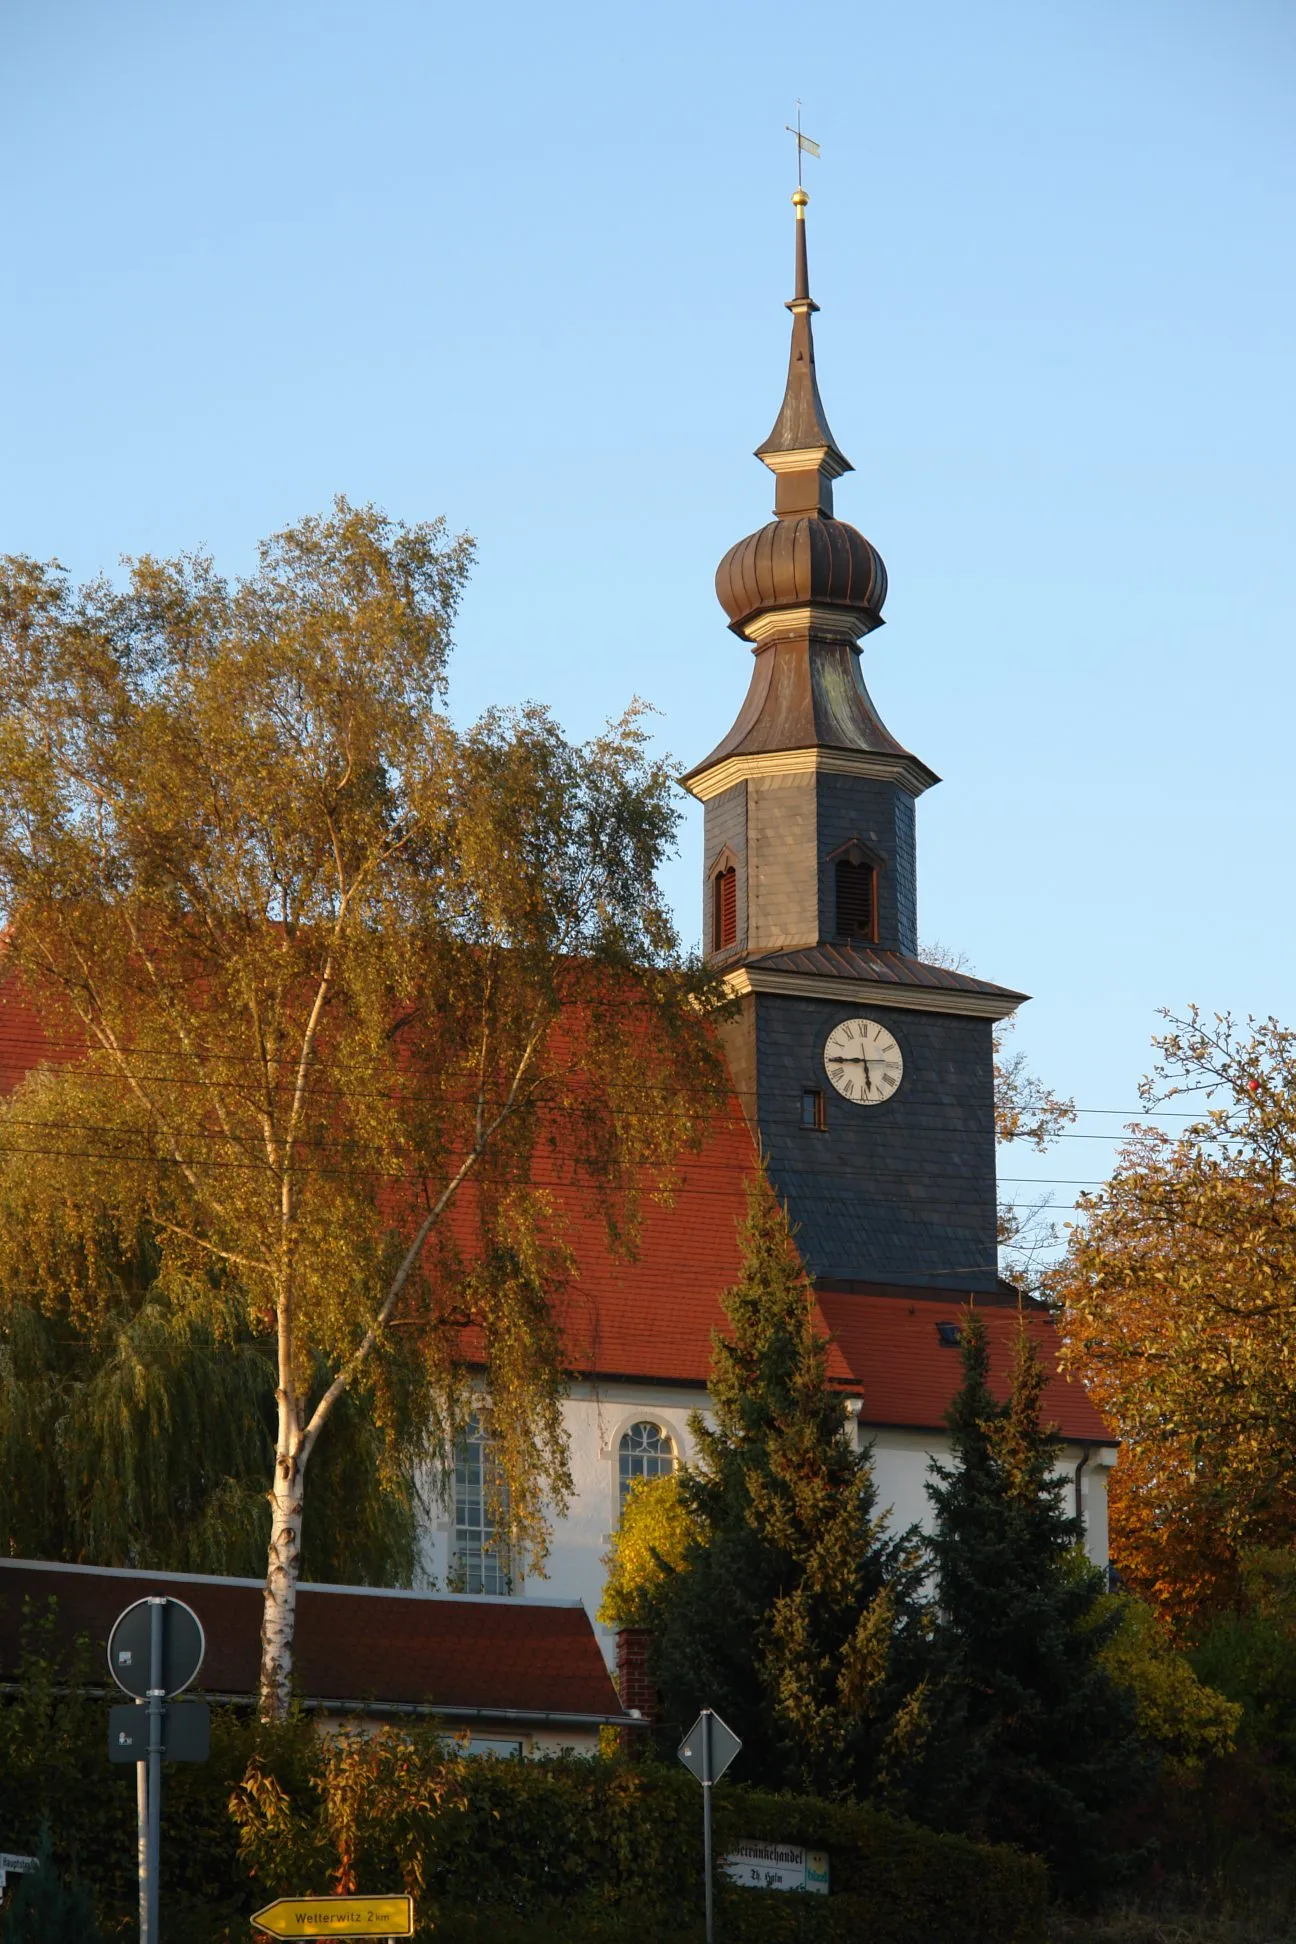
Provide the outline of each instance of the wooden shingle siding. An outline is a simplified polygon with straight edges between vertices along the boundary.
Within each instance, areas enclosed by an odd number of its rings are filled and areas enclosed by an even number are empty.
[[[817,804],[816,779],[811,772],[798,775],[765,778],[749,783],[748,841],[748,951],[755,952],[778,950],[817,940],[819,925],[816,859]]]

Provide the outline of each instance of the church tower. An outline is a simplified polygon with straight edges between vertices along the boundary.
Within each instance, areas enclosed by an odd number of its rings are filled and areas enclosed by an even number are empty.
[[[914,804],[939,778],[886,729],[862,679],[860,643],[881,625],[888,580],[877,548],[834,513],[834,483],[852,469],[828,426],[815,368],[803,189],[795,191],[795,278],[790,359],[783,401],[772,430],[755,454],[775,476],[775,519],[728,551],[715,577],[720,604],[755,658],[747,696],[728,735],[684,780],[705,807],[705,947],[738,1002],[738,1017],[726,1030],[730,1069],[779,1191],[789,1208],[807,1266],[822,1287],[992,1292],[997,1284],[992,1030],[1024,996],[918,960]]]

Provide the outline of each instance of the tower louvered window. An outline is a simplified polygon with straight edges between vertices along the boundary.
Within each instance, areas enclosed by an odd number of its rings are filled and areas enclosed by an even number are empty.
[[[716,874],[713,880],[713,933],[712,950],[723,950],[735,944],[737,937],[737,889],[735,868],[730,866]]]
[[[850,940],[871,943],[875,935],[875,873],[871,864],[841,859],[835,865],[836,913],[838,935]]]

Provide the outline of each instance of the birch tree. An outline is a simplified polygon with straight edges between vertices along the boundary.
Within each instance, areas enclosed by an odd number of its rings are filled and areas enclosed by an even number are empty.
[[[275,1716],[290,1703],[295,1602],[311,1457],[347,1393],[362,1391],[379,1421],[398,1412],[442,1464],[465,1413],[465,1366],[481,1372],[474,1408],[497,1445],[515,1539],[543,1561],[546,1506],[561,1509],[569,1479],[561,1420],[563,1291],[571,1272],[570,1230],[589,1219],[631,1249],[642,1191],[668,1192],[672,1162],[703,1130],[719,1081],[703,976],[681,954],[653,876],[676,828],[672,770],[649,753],[638,707],[588,744],[572,745],[542,708],[491,714],[461,734],[444,710],[450,632],[472,551],[438,522],[407,527],[343,501],[264,543],[254,573],[231,581],[203,556],[132,561],[122,584],[75,587],[60,566],[11,557],[0,566],[0,886],[8,992],[38,1009],[48,1060],[10,1097],[0,1129],[9,1253],[35,1255],[52,1226],[78,1250],[77,1301],[104,1301],[106,1257],[147,1229],[176,1282],[221,1291],[274,1346],[276,1424],[262,1640],[261,1711]]]

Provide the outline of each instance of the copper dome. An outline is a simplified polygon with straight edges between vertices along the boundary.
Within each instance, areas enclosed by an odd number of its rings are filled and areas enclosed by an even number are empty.
[[[811,604],[849,610],[861,621],[861,634],[879,625],[887,588],[886,569],[879,553],[855,527],[831,517],[809,516],[776,520],[734,545],[724,557],[716,574],[717,596],[736,632],[744,632],[744,624],[767,610]]]

